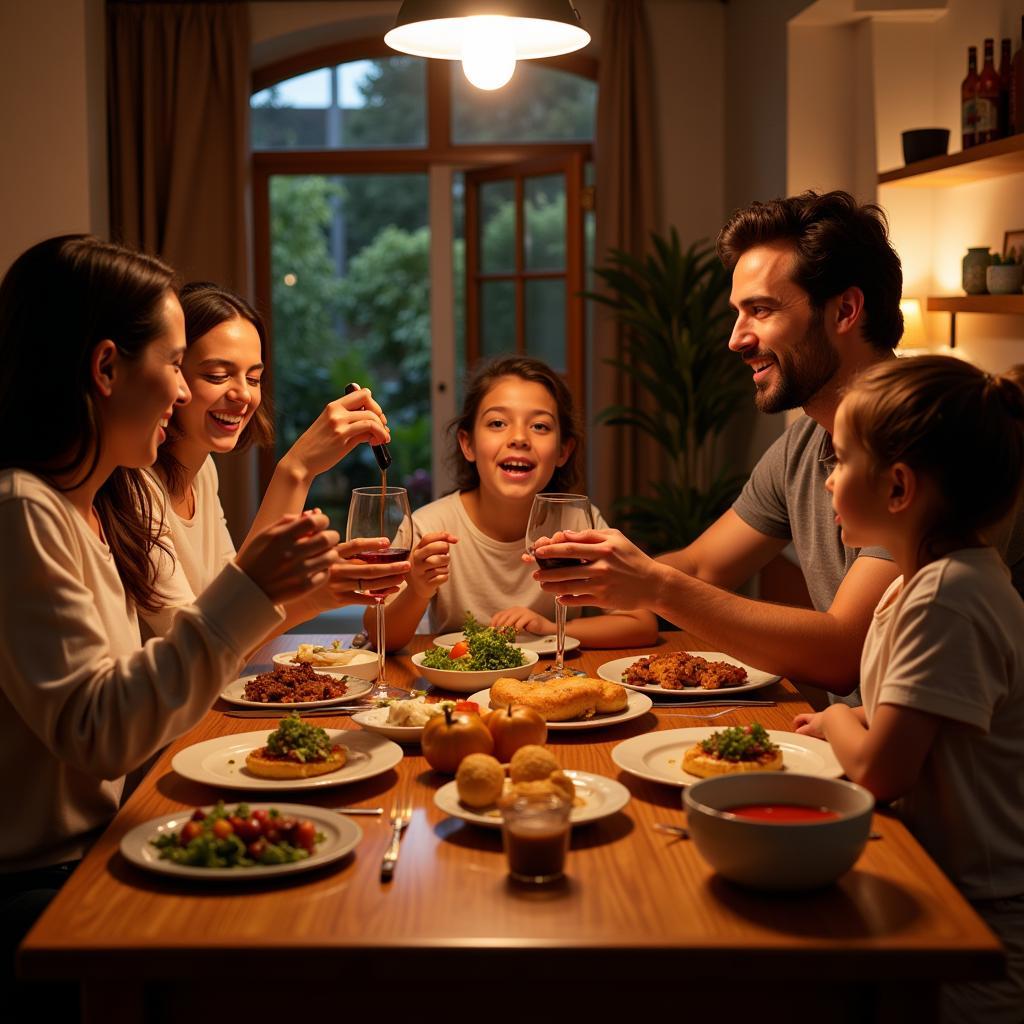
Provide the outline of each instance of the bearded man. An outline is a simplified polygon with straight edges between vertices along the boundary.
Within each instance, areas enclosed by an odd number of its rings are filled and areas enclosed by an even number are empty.
[[[586,565],[536,572],[543,589],[562,595],[564,603],[623,609],[647,608],[742,661],[859,703],[856,692],[862,646],[875,606],[897,571],[885,550],[845,548],[824,483],[836,461],[831,441],[834,416],[844,389],[860,370],[892,357],[903,331],[901,264],[889,240],[885,215],[877,205],[861,205],[848,193],[837,191],[754,203],[733,215],[720,232],[717,251],[733,278],[730,304],[737,316],[728,345],[751,369],[757,409],[768,414],[802,407],[803,413],[763,455],[734,505],[686,548],[652,560],[615,529],[556,535],[543,557],[586,559]],[[733,592],[790,544],[794,544],[808,587],[814,610],[756,601]],[[1024,518],[1019,515],[1003,529],[1001,548],[1019,591],[1024,587]]]

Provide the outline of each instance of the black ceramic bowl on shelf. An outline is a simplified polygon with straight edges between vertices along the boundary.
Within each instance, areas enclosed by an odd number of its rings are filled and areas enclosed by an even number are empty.
[[[943,128],[922,128],[901,132],[904,158],[906,165],[933,157],[947,155],[950,131]]]

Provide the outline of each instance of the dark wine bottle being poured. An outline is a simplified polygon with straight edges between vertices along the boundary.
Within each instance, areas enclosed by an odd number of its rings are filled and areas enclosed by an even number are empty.
[[[386,472],[393,460],[387,444],[382,444],[378,445],[371,445],[371,449],[378,465],[382,472]],[[356,383],[349,383],[344,390],[344,394],[349,394],[360,389],[360,385]]]

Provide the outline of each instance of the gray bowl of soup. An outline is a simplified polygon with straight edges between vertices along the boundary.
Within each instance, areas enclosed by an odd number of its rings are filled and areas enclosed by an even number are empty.
[[[714,776],[694,784],[683,791],[683,805],[687,814],[689,834],[703,857],[722,877],[748,887],[767,890],[798,890],[822,887],[836,881],[855,864],[869,838],[874,802],[871,792],[852,782],[784,772],[760,772]]]

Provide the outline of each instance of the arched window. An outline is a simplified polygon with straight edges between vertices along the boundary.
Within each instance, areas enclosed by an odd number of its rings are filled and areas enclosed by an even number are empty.
[[[510,85],[491,94],[468,85],[457,64],[395,55],[377,39],[323,49],[256,72],[251,107],[257,296],[272,322],[271,389],[280,455],[350,379],[371,385],[388,412],[394,443],[394,481],[408,486],[415,505],[446,490],[444,426],[455,413],[462,370],[482,355],[520,351],[542,356],[565,374],[576,395],[584,394],[583,271],[588,217],[585,207],[596,107],[596,65],[580,55],[520,64]],[[378,481],[370,453],[358,453],[318,481],[311,499],[329,511],[346,505],[349,488]]]

